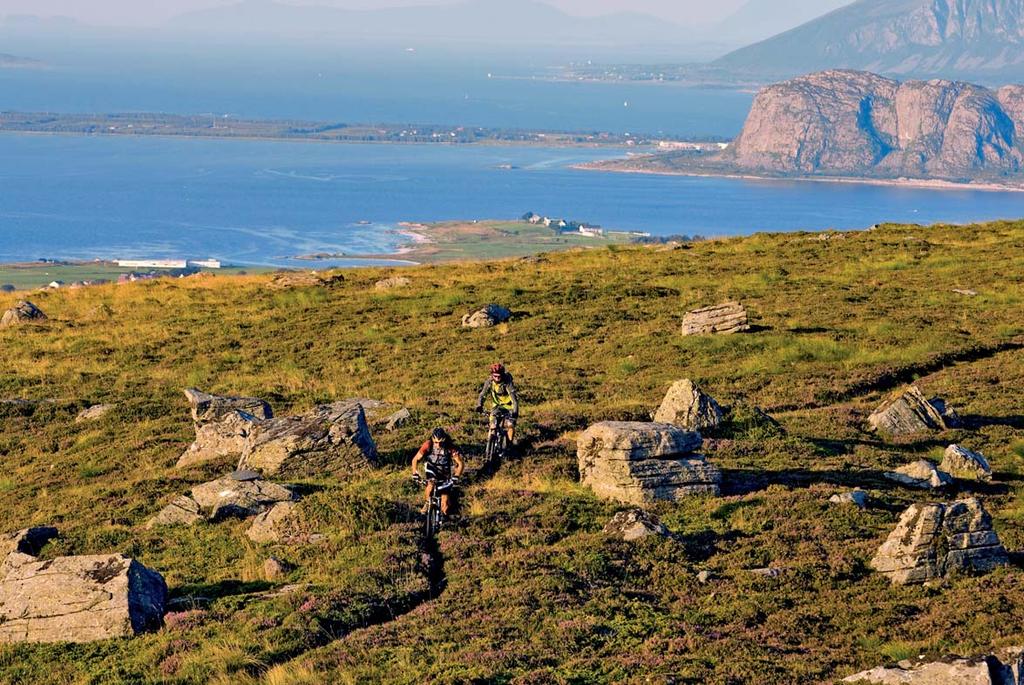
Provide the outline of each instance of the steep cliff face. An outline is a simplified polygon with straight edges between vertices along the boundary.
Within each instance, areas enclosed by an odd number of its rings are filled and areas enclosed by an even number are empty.
[[[716,63],[727,68],[786,74],[828,68],[853,68],[900,76],[974,78],[996,77],[1011,78],[1024,73],[1024,0],[861,0],[792,30],[725,56]]]
[[[757,95],[741,135],[723,155],[724,160],[744,169],[784,173],[930,177],[956,179],[1017,174],[1024,168],[1024,86],[1007,86],[996,92],[968,83],[938,80],[899,82],[870,73],[851,71],[827,71],[768,86]]]

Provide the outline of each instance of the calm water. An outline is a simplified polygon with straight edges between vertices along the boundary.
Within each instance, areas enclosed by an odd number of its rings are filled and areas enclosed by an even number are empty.
[[[850,185],[751,181],[595,173],[568,169],[568,164],[608,156],[608,151],[519,148],[355,145],[206,140],[136,139],[0,135],[0,258],[1,262],[41,258],[148,257],[215,257],[241,264],[286,264],[286,257],[315,252],[376,253],[394,246],[396,238],[388,229],[400,221],[428,221],[464,218],[512,218],[531,210],[593,222],[612,228],[648,231],[655,234],[698,233],[711,236],[822,228],[862,228],[882,221],[959,222],[1024,216],[1024,194],[910,189]]]

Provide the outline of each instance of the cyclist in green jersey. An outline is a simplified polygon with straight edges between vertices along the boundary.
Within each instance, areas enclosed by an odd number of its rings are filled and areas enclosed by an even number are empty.
[[[501,363],[495,363],[490,368],[490,376],[484,383],[478,398],[477,411],[483,412],[485,402],[489,399],[491,404],[490,419],[492,430],[501,421],[501,426],[506,432],[508,439],[508,446],[512,446],[515,433],[515,428],[519,413],[519,405],[517,391],[512,377]]]

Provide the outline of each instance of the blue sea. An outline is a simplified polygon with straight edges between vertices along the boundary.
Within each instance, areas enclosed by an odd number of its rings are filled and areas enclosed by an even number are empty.
[[[468,146],[321,144],[239,140],[88,137],[0,134],[0,262],[45,258],[214,257],[236,264],[289,265],[293,256],[311,253],[382,253],[396,247],[398,222],[518,217],[529,210],[594,223],[610,228],[664,234],[736,235],[772,231],[863,228],[879,222],[963,222],[1024,216],[1024,194],[817,183],[775,182],[601,173],[570,169],[572,164],[620,155],[626,151]],[[127,66],[125,55],[112,55],[94,47],[93,52],[34,54],[52,65],[48,70],[0,70],[0,109],[27,111],[159,111],[356,122],[450,123],[487,126],[731,136],[738,132],[752,97],[750,93],[651,85],[556,83],[535,79],[536,65],[480,59],[435,59],[402,51],[360,61],[283,59],[250,62],[228,55],[215,60],[199,55],[139,59]]]

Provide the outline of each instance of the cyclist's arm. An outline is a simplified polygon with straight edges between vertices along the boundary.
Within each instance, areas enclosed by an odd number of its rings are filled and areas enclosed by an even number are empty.
[[[490,381],[488,378],[484,383],[478,397],[477,409],[482,409],[483,407],[490,388]]]
[[[426,441],[421,447],[414,456],[412,460],[412,471],[413,475],[417,475],[420,461],[423,459],[430,446],[430,442]]]
[[[510,397],[512,401],[512,406],[510,412],[513,417],[517,417],[519,413],[519,407],[518,394],[514,383],[510,381],[508,388]]]
[[[464,469],[464,463],[461,452],[457,450],[453,449],[452,452],[452,458],[455,466],[454,473],[455,477],[461,477]]]

